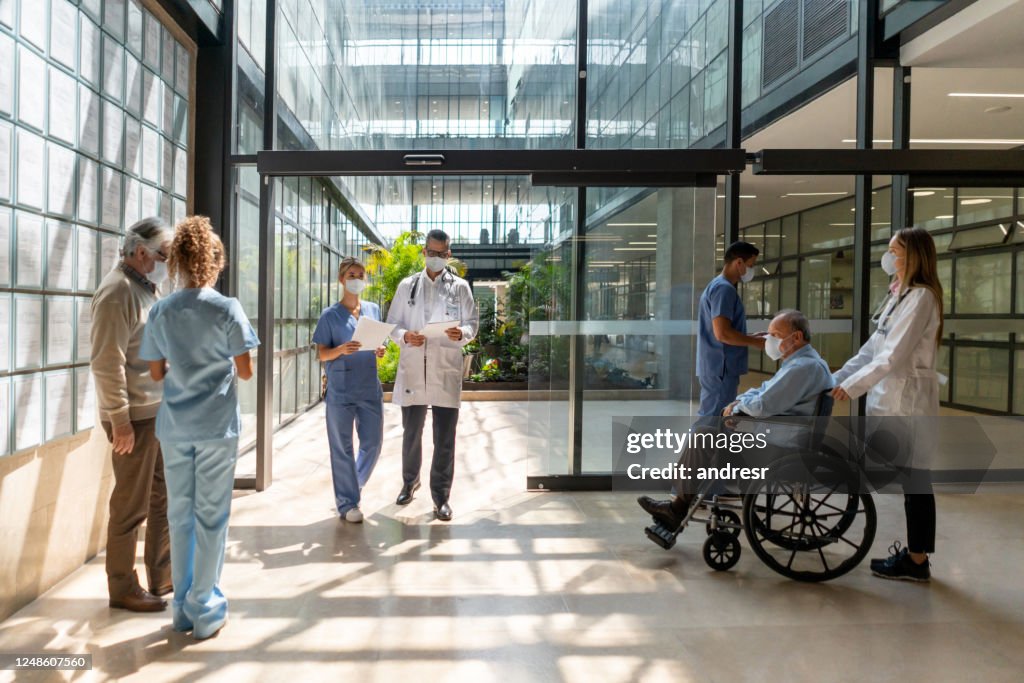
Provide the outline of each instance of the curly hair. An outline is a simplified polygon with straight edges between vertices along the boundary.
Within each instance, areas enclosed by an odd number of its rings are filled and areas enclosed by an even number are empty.
[[[188,287],[202,287],[212,285],[225,266],[225,252],[221,239],[214,232],[209,217],[196,215],[184,218],[177,226],[168,257],[168,268],[171,278],[181,286]]]

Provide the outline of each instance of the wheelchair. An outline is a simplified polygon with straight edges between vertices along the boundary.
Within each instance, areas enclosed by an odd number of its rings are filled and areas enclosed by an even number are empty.
[[[763,563],[779,574],[801,582],[823,582],[842,576],[858,565],[869,551],[875,537],[877,517],[873,499],[869,494],[858,494],[859,473],[857,468],[823,447],[827,420],[816,419],[800,445],[774,461],[765,479],[752,481],[741,494],[739,503],[731,502],[718,495],[707,496],[718,484],[713,481],[702,482],[679,528],[670,529],[656,521],[644,530],[648,538],[667,551],[673,547],[679,534],[692,524],[703,524],[707,535],[702,552],[705,563],[715,571],[726,571],[736,565],[741,555],[740,535],[744,531],[749,546]],[[818,397],[814,418],[831,416],[833,401],[829,391]]]

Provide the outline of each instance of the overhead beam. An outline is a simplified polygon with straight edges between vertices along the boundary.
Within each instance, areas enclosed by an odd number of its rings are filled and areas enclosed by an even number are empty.
[[[563,150],[479,150],[333,151],[316,150],[298,151],[258,151],[257,156],[257,171],[264,176],[303,176],[310,177],[353,176],[440,175],[529,175],[535,173],[615,173],[627,176],[634,173],[677,175],[682,174],[709,174],[722,175],[742,172],[746,166],[744,149],[676,150],[659,149],[631,150],[603,150],[567,149]]]
[[[1011,175],[1024,175],[1024,150],[979,150],[945,149],[913,150],[847,149],[765,149],[757,154],[752,172],[758,175],[883,175],[906,174],[934,177],[964,175],[996,177]]]

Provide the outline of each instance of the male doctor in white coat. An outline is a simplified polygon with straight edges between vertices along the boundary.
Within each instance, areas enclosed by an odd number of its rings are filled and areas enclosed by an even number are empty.
[[[449,498],[454,475],[455,440],[460,403],[463,371],[462,347],[472,341],[478,331],[478,312],[469,283],[448,270],[446,264],[451,255],[449,237],[444,231],[435,229],[428,232],[423,252],[426,263],[425,270],[405,278],[399,285],[389,310],[387,322],[396,326],[390,336],[400,347],[400,357],[392,402],[402,407],[403,425],[403,486],[396,502],[399,506],[408,504],[419,487],[422,456],[422,432],[428,406],[431,406],[434,444],[430,478],[430,487],[436,518],[442,521],[451,521],[452,515]],[[422,332],[427,323],[452,322],[444,332],[445,336],[428,339]]]

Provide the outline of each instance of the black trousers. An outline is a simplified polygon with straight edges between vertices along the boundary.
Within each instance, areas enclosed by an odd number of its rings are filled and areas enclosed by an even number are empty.
[[[905,494],[904,503],[906,518],[908,551],[915,553],[934,553],[936,529],[936,508],[934,494]]]
[[[432,406],[433,442],[433,453],[430,474],[430,491],[435,506],[440,506],[448,501],[454,476],[455,442],[459,409]],[[403,431],[403,483],[409,485],[419,480],[422,461],[422,433],[428,407],[424,405],[402,406]]]

